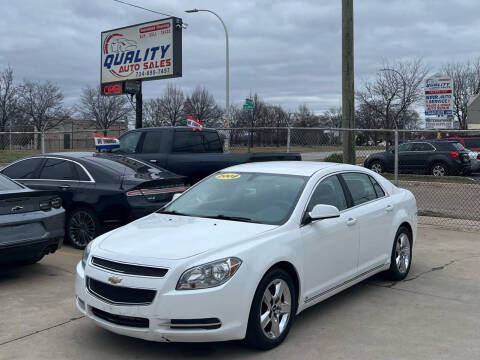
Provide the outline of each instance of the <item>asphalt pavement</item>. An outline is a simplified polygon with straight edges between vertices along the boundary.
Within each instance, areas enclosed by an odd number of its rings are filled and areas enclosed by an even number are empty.
[[[285,343],[270,352],[259,352],[246,348],[239,342],[196,344],[154,343],[113,334],[96,326],[77,311],[74,305],[74,268],[82,253],[67,246],[35,265],[0,270],[0,360],[59,359],[191,359],[198,358],[221,359],[374,359],[449,359],[480,359],[480,241],[478,233],[441,230],[429,227],[421,227],[414,251],[412,271],[405,281],[397,283],[386,282],[378,277],[363,282],[303,312],[297,319]]]

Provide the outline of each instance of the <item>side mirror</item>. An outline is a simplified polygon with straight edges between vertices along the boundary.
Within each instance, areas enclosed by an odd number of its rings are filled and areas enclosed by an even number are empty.
[[[175,193],[173,196],[171,201],[174,201],[179,198],[182,194],[183,193]]]
[[[308,213],[309,222],[308,220],[307,223],[317,220],[321,220],[325,219],[336,218],[340,216],[340,213],[337,207],[329,205],[320,204],[315,206],[314,207],[311,212]]]

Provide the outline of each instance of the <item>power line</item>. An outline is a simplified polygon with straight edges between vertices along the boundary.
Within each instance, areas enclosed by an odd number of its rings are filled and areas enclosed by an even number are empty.
[[[133,7],[137,8],[154,13],[162,15],[169,17],[173,17],[174,16],[166,13],[164,13],[150,9],[126,2],[127,1],[117,0],[113,0],[113,1],[127,5]]]

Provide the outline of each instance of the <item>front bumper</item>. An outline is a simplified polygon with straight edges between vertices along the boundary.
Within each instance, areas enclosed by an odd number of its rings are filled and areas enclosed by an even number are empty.
[[[251,299],[246,291],[242,291],[240,286],[232,286],[234,278],[225,284],[216,288],[187,291],[174,291],[174,285],[178,279],[178,273],[174,271],[162,278],[150,278],[117,274],[98,268],[89,264],[84,271],[81,262],[77,266],[75,287],[76,293],[76,304],[79,311],[102,327],[115,333],[147,340],[163,342],[204,342],[223,341],[241,339],[245,337]],[[86,276],[107,283],[107,278],[113,275],[122,276],[122,285],[127,287],[157,289],[157,293],[152,303],[148,305],[116,305],[105,302],[92,294],[86,287]],[[221,324],[218,328],[205,329],[193,328],[172,328],[171,319],[178,319],[182,320],[191,319],[210,319],[218,319]],[[95,315],[96,309],[114,316],[142,319],[148,319],[148,327],[125,326]]]

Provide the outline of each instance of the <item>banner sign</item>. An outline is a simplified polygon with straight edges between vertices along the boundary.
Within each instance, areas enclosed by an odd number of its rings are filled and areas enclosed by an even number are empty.
[[[425,86],[425,120],[427,128],[434,128],[438,129],[451,128],[453,127],[453,83],[452,78],[438,74],[430,78],[426,79]]]
[[[203,122],[199,121],[199,120],[192,116],[187,116],[187,126],[191,128],[192,128],[193,131],[202,131],[203,126]]]
[[[97,133],[93,133],[94,137],[95,145],[96,149],[100,151],[106,149],[110,149],[119,148],[120,146],[120,142],[117,138],[104,136]]]
[[[101,84],[112,83],[129,80],[152,80],[156,79],[178,77],[182,76],[182,19],[172,17],[155,21],[107,31],[101,33]]]

